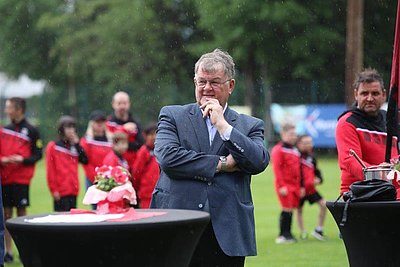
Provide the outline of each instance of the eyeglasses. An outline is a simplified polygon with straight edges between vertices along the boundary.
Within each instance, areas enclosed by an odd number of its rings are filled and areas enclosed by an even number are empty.
[[[194,82],[198,87],[203,88],[209,83],[210,85],[213,89],[218,88],[222,85],[229,81],[233,80],[231,79],[229,79],[221,82],[219,81],[211,80],[213,81],[205,80],[198,80],[194,79]]]

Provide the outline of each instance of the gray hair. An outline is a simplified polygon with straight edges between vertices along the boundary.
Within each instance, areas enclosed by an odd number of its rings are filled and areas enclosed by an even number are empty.
[[[196,63],[195,66],[195,75],[197,74],[199,69],[200,65],[202,66],[202,70],[206,72],[215,72],[218,67],[222,65],[224,69],[224,73],[228,78],[233,79],[235,75],[235,64],[232,57],[226,52],[221,50],[217,48],[213,51],[209,53],[203,54]]]
[[[359,88],[360,84],[367,83],[379,82],[380,84],[380,86],[383,91],[385,90],[384,85],[384,83],[382,77],[376,69],[371,68],[367,68],[357,74],[356,78],[353,84],[353,88],[358,91],[358,86]]]

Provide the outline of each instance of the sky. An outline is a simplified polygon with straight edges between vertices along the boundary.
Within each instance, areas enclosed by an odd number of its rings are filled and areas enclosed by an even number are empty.
[[[26,98],[30,97],[34,95],[40,95],[43,91],[45,87],[46,83],[43,81],[34,81],[30,79],[27,75],[22,75],[16,80],[12,80],[7,77],[4,73],[0,73],[0,98],[18,97],[22,97]]]

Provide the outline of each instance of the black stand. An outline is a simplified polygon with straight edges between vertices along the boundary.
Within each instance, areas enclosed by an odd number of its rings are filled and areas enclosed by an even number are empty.
[[[24,267],[65,267],[80,266],[84,267],[111,266],[119,267],[126,266],[164,266],[169,267],[182,266],[188,266],[195,247],[201,235],[209,221],[209,214],[205,212],[182,210],[146,210],[150,211],[164,211],[168,214],[127,222],[68,223],[35,223],[23,221],[24,219],[44,216],[48,214],[19,217],[6,221],[6,226],[13,238],[20,254]],[[146,211],[141,208],[140,212]]]
[[[350,267],[367,267],[374,266],[381,267],[400,266],[400,258],[399,254],[400,248],[400,202],[396,201],[350,203],[348,210],[348,214],[347,221],[344,226],[340,226],[345,202],[339,202],[335,203],[331,201],[327,201],[326,206],[333,216],[342,236],[346,249]]]

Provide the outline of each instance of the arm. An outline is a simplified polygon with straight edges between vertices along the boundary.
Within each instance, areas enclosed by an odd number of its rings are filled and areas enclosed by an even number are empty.
[[[57,183],[57,166],[55,166],[54,152],[54,148],[55,144],[52,140],[47,146],[46,149],[46,158],[45,156],[46,162],[46,174],[48,187],[50,191],[52,196],[56,199],[59,195]]]
[[[179,134],[177,128],[175,119],[173,116],[169,107],[163,107],[160,112],[158,128],[154,151],[158,162],[162,170],[170,177],[176,179],[196,179],[195,176],[199,177],[203,177],[209,180],[214,177],[219,159],[219,155],[208,155],[204,153],[186,149],[180,142]],[[188,176],[188,172],[193,175]]]
[[[31,140],[31,149],[32,153],[30,157],[26,158],[23,159],[22,163],[25,165],[32,165],[34,164],[42,158],[42,154],[43,144],[42,140],[41,140],[39,132],[36,130],[32,130],[32,135],[30,136]]]
[[[227,148],[234,159],[233,164],[228,164],[228,171],[236,171],[240,169],[242,171],[251,174],[257,174],[263,171],[269,163],[269,155],[264,145],[264,121],[252,117],[242,116],[238,117],[239,121],[237,126],[242,128],[246,134],[231,126],[225,118],[223,108],[217,100],[211,98],[201,105],[204,117],[209,116],[212,124],[217,128],[218,132],[223,138],[225,148]]]
[[[147,149],[146,147],[143,147],[138,150],[137,156],[134,162],[132,170],[132,174],[134,183],[134,188],[138,191],[140,191],[139,186],[140,188],[140,181],[141,181],[145,166],[146,166],[150,159],[150,154]]]
[[[323,178],[322,173],[318,167],[316,158],[314,157],[313,158],[314,171],[315,177],[318,181],[318,184],[322,184],[323,182]]]
[[[95,171],[95,167],[97,167],[93,165],[90,159],[91,157],[91,151],[89,146],[85,138],[83,136],[80,141],[80,145],[85,152],[86,156],[87,156],[88,162],[87,164],[82,164],[82,166],[85,172],[86,177],[93,183],[94,181]]]
[[[87,164],[89,161],[87,156],[84,150],[80,145],[81,144],[77,143],[74,145],[78,153],[78,161],[83,164]]]
[[[272,149],[271,153],[272,163],[273,172],[275,177],[275,182],[277,189],[279,189],[285,186],[284,179],[284,175],[283,168],[284,164],[283,163],[283,159],[282,154],[278,146],[276,146]]]
[[[241,171],[251,174],[257,174],[265,170],[269,162],[270,157],[264,145],[264,124],[262,120],[257,120],[250,123],[254,123],[247,135],[244,134],[237,129],[233,128],[229,140],[224,141],[224,145],[229,151],[231,155],[232,155]]]
[[[358,135],[354,126],[342,120],[340,120],[337,125],[336,130],[336,139],[338,154],[338,159],[340,168],[345,170],[351,174],[356,177],[363,177],[363,172],[362,167],[358,161],[351,155],[349,150],[353,149],[362,160],[363,158],[362,151],[360,141]],[[368,163],[363,160],[364,163],[367,167],[372,165]]]

